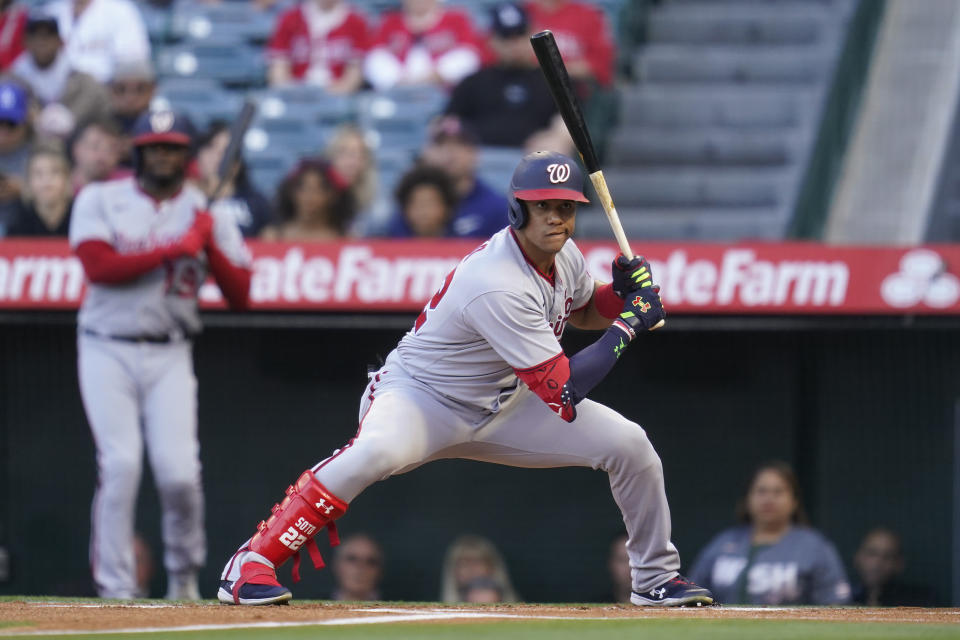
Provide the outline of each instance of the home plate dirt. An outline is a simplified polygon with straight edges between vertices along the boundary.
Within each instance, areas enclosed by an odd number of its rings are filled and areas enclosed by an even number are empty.
[[[85,631],[185,629],[223,629],[253,627],[275,627],[436,621],[440,622],[521,619],[594,619],[691,618],[807,620],[854,622],[960,624],[960,609],[884,608],[845,608],[725,607],[649,609],[623,605],[568,606],[519,604],[476,607],[447,607],[435,604],[413,605],[389,603],[367,605],[317,602],[295,603],[289,606],[255,607],[235,607],[209,603],[190,604],[152,603],[111,603],[94,600],[76,601],[44,601],[25,599],[0,603],[0,636],[42,631]]]

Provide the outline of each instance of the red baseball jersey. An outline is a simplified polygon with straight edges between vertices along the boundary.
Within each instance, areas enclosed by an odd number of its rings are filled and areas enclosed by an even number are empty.
[[[28,13],[25,7],[13,6],[4,11],[0,12],[0,69],[8,69],[16,59],[24,50],[24,33]]]
[[[415,34],[410,31],[401,12],[392,12],[385,15],[374,39],[373,46],[385,48],[402,61],[415,44],[421,45],[434,60],[457,47],[467,46],[475,49],[479,55],[483,48],[483,43],[468,14],[458,9],[445,9],[437,23],[421,33]]]
[[[554,33],[559,49],[567,65],[577,62],[586,61],[600,85],[608,86],[612,84],[615,46],[610,27],[605,15],[601,9],[583,2],[571,1],[564,3],[554,10],[548,10],[538,2],[532,1],[526,5],[534,31],[549,29]]]
[[[341,77],[349,63],[362,60],[369,46],[370,34],[366,19],[359,13],[346,7],[323,20],[314,20],[314,28],[311,29],[310,7],[304,3],[281,13],[276,28],[267,45],[266,54],[269,60],[283,59],[289,60],[293,77],[301,81],[319,71],[317,75],[337,79]]]

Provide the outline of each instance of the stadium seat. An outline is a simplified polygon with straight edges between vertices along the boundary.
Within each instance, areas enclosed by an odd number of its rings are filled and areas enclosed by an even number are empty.
[[[289,117],[268,118],[257,115],[252,123],[246,135],[245,146],[248,150],[257,151],[286,152],[295,156],[318,155],[322,149],[325,143],[323,131],[320,127],[306,120]]]
[[[298,158],[282,151],[272,152],[252,152],[245,148],[244,158],[250,178],[257,189],[269,199],[273,198],[282,179],[295,165]]]
[[[479,176],[491,187],[499,192],[506,193],[509,187],[510,180],[517,165],[524,154],[524,150],[520,148],[494,147],[481,147],[478,151],[477,167]]]
[[[191,2],[176,4],[172,11],[171,30],[174,37],[192,42],[212,41],[242,43],[265,43],[273,27],[273,18],[271,14],[257,10],[250,2],[225,2],[213,5]]]
[[[781,166],[797,159],[801,142],[798,135],[776,131],[741,131],[733,132],[725,129],[697,128],[687,130],[671,131],[647,127],[636,127],[618,135],[608,143],[608,158],[612,163],[649,166],[668,165]]]
[[[259,103],[259,112],[264,117],[294,117],[312,122],[325,127],[330,127],[355,120],[357,111],[356,100],[353,96],[336,95],[325,92],[322,88],[300,85],[292,85],[287,87],[267,89],[250,94]]]
[[[806,47],[755,47],[748,51],[717,47],[701,47],[694,51],[689,48],[670,45],[652,45],[645,48],[635,65],[647,82],[678,83],[695,82],[785,84],[811,84],[822,80],[828,70],[828,61],[821,51],[811,51]]]
[[[201,44],[177,45],[164,48],[157,52],[157,72],[161,76],[209,78],[228,86],[243,87],[263,86],[265,79],[265,63],[261,52],[258,48],[232,43],[206,42]]]
[[[222,89],[217,83],[209,79],[193,78],[165,79],[158,86],[153,104],[154,107],[169,107],[186,113],[197,128],[203,130],[214,120],[231,121],[239,112],[242,106],[242,96]]]
[[[755,128],[770,128],[795,126],[811,115],[816,94],[798,89],[766,89],[726,91],[705,87],[687,88],[658,85],[641,87],[624,91],[621,98],[621,122],[629,126],[646,125],[655,125],[664,127],[715,126]]]

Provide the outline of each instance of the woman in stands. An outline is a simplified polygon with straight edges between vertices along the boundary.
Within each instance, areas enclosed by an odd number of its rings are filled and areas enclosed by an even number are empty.
[[[458,200],[452,181],[442,169],[426,166],[419,166],[413,168],[403,176],[397,186],[395,195],[398,209],[395,214],[400,223],[391,225],[394,230],[404,232],[398,233],[394,237],[447,237],[452,235],[451,224],[455,214]]]
[[[309,158],[301,161],[282,182],[278,190],[276,207],[277,223],[265,228],[261,237],[268,240],[328,241],[345,237],[355,211],[353,197],[346,182],[326,160],[319,158]]]
[[[353,197],[358,217],[363,218],[372,214],[379,188],[379,180],[372,150],[368,144],[361,129],[352,124],[343,124],[335,130],[324,150],[324,155],[334,169],[346,182]]]
[[[467,534],[459,537],[451,543],[446,552],[442,570],[442,586],[441,601],[446,602],[517,602],[519,599],[510,580],[506,564],[503,557],[491,541],[481,536]],[[482,591],[488,593],[492,591],[496,592],[498,596],[496,600],[486,597],[478,597]]]
[[[841,560],[833,544],[820,533],[807,525],[807,518],[801,502],[798,480],[790,466],[780,460],[762,464],[754,473],[746,493],[737,510],[741,525],[722,532],[716,536],[698,556],[689,575],[691,580],[710,589],[720,602],[732,604],[801,604],[818,605],[841,604],[849,601],[850,589]]]

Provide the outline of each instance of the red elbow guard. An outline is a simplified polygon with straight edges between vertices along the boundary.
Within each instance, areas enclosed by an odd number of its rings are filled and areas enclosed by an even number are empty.
[[[604,285],[597,287],[594,297],[594,305],[597,310],[603,317],[611,319],[616,319],[623,310],[624,300],[614,292],[612,282]]]
[[[548,360],[531,368],[523,369],[514,369],[518,377],[557,414],[567,422],[572,422],[576,416],[576,410],[571,393],[564,393],[570,378],[569,359],[562,352]]]

